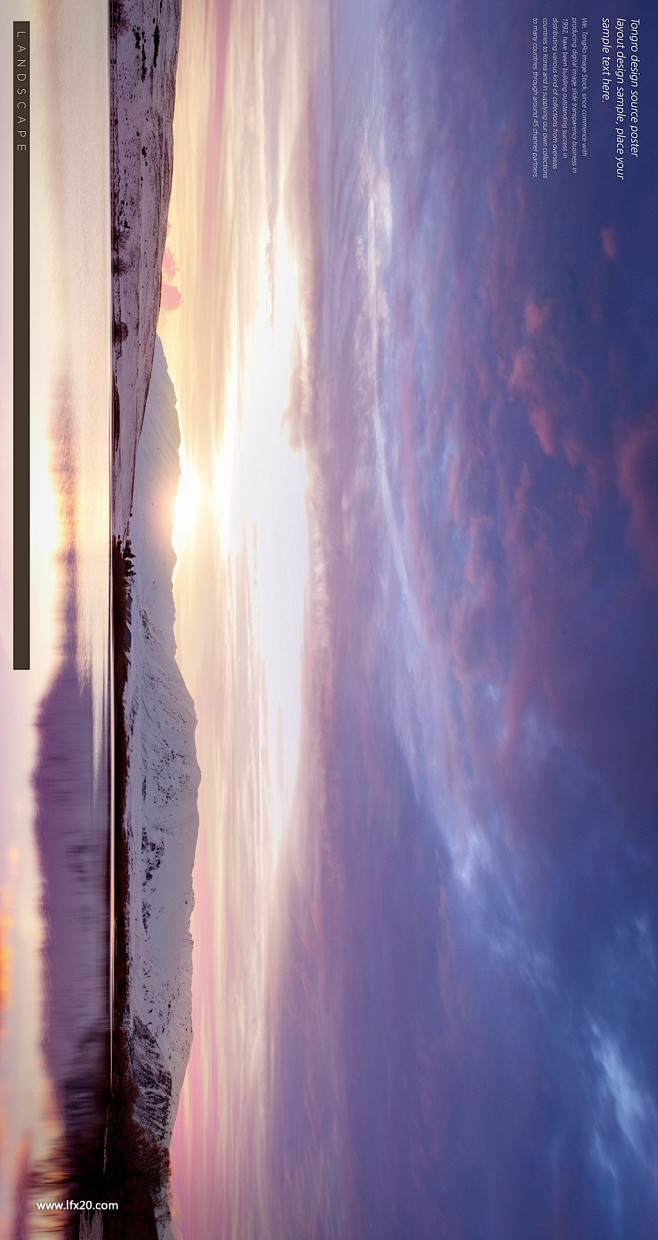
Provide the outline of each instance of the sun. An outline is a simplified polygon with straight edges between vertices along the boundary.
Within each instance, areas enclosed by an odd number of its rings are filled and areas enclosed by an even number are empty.
[[[172,543],[176,557],[180,560],[193,537],[198,517],[200,494],[200,482],[198,473],[186,454],[182,444],[179,453],[181,473],[174,507],[174,521],[172,535]]]

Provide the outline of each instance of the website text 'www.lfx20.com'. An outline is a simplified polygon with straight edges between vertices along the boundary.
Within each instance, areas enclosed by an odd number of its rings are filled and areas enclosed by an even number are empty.
[[[67,1211],[116,1210],[120,1209],[118,1203],[114,1202],[106,1202],[94,1203],[89,1200],[83,1200],[79,1201],[71,1200],[64,1202],[47,1202],[39,1201],[35,1203],[36,1210],[47,1211],[53,1210],[60,1211],[69,1210]]]

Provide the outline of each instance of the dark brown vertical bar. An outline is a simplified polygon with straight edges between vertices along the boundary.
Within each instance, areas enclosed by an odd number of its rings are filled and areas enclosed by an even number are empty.
[[[14,154],[13,159],[13,668],[22,670],[30,668],[30,64],[29,22],[14,22],[13,27],[13,78],[12,85]]]

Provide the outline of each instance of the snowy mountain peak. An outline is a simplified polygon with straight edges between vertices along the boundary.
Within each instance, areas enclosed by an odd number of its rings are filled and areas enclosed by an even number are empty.
[[[191,1010],[192,944],[189,926],[193,903],[192,874],[198,827],[197,794],[200,776],[195,747],[196,711],[175,658],[172,576],[175,558],[171,545],[174,501],[179,473],[178,450],[180,437],[175,395],[158,338],[144,421],[137,449],[133,509],[128,532],[133,559],[129,663],[124,702],[128,736],[128,770],[125,821],[130,860],[129,951],[129,1042],[133,1075],[137,1088],[136,1117],[166,1145],[170,1139],[192,1041]]]

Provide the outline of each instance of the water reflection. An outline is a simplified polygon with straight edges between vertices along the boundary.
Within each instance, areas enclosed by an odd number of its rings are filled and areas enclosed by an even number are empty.
[[[31,1188],[35,1167],[67,1185],[85,1174],[87,1148],[98,1162],[101,1101],[107,1078],[108,962],[107,854],[109,837],[108,794],[108,599],[111,352],[108,11],[102,0],[75,0],[49,5],[23,0],[19,16],[31,22],[31,448],[32,501],[31,522],[31,671],[14,674],[11,668],[11,562],[7,545],[0,553],[0,701],[0,1119],[0,1235],[47,1235],[56,1225],[35,1209],[35,1200],[52,1194]],[[11,178],[0,182],[0,214],[5,247],[0,289],[0,368],[8,378],[11,372]],[[0,507],[4,530],[11,530],[11,383],[0,384],[0,428],[9,450],[0,464]],[[0,163],[11,169],[11,119],[8,113],[0,127]],[[0,79],[10,81],[12,40],[4,39],[0,48]]]
[[[80,542],[79,483],[71,416],[66,401],[58,425],[55,477],[59,505],[60,531],[59,575],[60,661],[40,703],[36,721],[38,745],[33,784],[35,796],[35,835],[42,879],[44,1018],[42,1044],[60,1133],[47,1159],[33,1170],[34,1193],[37,1198],[98,1199],[97,1185],[102,1175],[105,1121],[110,1079],[109,938],[110,896],[110,836],[109,707],[106,682],[96,691],[85,641],[80,640],[79,609]],[[77,1230],[76,1215],[59,1228]],[[100,726],[101,745],[95,741]]]

